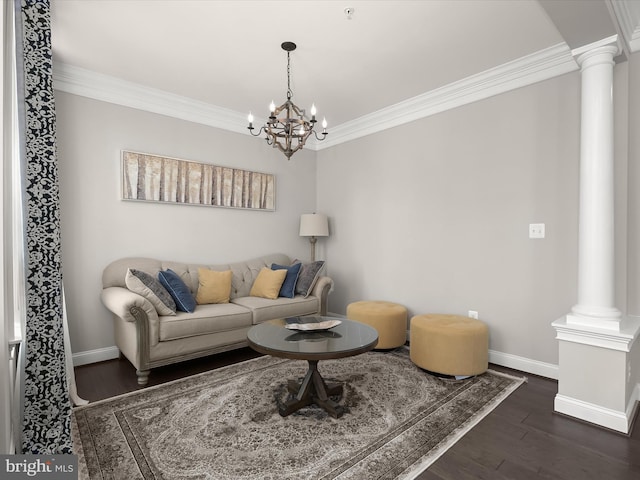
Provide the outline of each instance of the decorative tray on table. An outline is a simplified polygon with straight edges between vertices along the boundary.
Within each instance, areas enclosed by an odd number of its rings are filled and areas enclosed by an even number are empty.
[[[303,317],[291,317],[285,318],[285,328],[293,330],[308,331],[328,330],[342,323],[339,319],[332,319],[315,316],[305,316]]]

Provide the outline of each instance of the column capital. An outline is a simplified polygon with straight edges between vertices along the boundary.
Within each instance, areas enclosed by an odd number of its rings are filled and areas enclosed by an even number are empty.
[[[580,67],[584,69],[595,64],[607,63],[614,64],[613,59],[622,52],[622,51],[617,34],[599,41],[571,50],[572,55]]]

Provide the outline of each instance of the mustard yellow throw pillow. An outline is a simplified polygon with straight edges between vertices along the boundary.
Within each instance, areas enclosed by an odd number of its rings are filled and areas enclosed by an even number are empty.
[[[203,268],[198,268],[199,284],[196,296],[196,302],[199,304],[206,304],[229,303],[230,298],[232,270],[222,271],[216,271]]]
[[[279,294],[280,289],[285,279],[288,270],[272,270],[266,267],[263,267],[255,280],[250,292],[250,296],[260,297],[270,299],[277,299]]]

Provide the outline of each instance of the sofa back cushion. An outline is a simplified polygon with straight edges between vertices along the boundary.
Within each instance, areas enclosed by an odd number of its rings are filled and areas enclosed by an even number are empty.
[[[189,265],[188,269],[192,279],[192,283],[197,291],[198,283],[198,268],[206,268],[219,271],[232,270],[232,277],[230,299],[249,296],[252,287],[262,268],[266,267],[270,268],[272,263],[289,264],[291,260],[285,254],[272,254],[242,262],[216,265]]]
[[[199,284],[198,277],[198,268],[205,268],[218,271],[232,270],[232,277],[230,299],[249,296],[251,288],[260,271],[264,267],[270,268],[272,264],[289,265],[292,261],[286,254],[275,253],[267,255],[247,261],[215,265],[216,264],[189,264],[138,257],[131,257],[119,259],[111,263],[104,269],[102,277],[103,288],[116,286],[126,288],[125,279],[127,270],[131,268],[143,271],[157,278],[158,271],[171,269],[183,280],[194,296],[197,294]]]

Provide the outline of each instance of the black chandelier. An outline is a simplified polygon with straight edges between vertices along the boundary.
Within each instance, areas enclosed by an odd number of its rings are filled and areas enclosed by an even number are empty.
[[[317,140],[323,141],[329,133],[326,131],[327,123],[325,118],[322,123],[323,130],[321,138],[313,129],[316,123],[316,108],[313,103],[310,111],[312,119],[307,119],[305,110],[301,109],[292,102],[292,92],[290,84],[290,52],[296,50],[296,44],[292,42],[283,42],[280,47],[287,52],[287,100],[280,106],[276,108],[275,103],[271,102],[269,119],[255,135],[253,131],[253,116],[250,112],[248,118],[249,124],[248,129],[253,136],[260,136],[264,130],[267,143],[283,152],[288,159],[297,151],[303,147],[307,139],[313,132]]]

